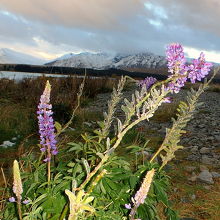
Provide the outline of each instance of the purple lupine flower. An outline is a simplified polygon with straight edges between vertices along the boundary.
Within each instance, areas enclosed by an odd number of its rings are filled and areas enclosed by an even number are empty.
[[[166,58],[168,62],[167,67],[168,65],[168,71],[172,74],[180,74],[184,71],[185,67],[185,64],[186,60],[184,55],[183,48],[179,43],[174,43],[169,45],[168,44],[166,51]]]
[[[172,101],[172,97],[166,97],[163,99],[163,103],[171,103]]]
[[[129,203],[130,204],[125,204],[125,208],[127,209],[131,209],[131,204]]]
[[[205,61],[205,56],[203,52],[199,55],[201,56],[197,59],[194,59],[193,62],[194,63],[189,66],[189,71],[188,78],[192,81],[190,82],[195,83],[196,80],[201,81],[201,79],[205,77],[209,73],[211,66],[212,68],[212,63],[209,63]]]
[[[146,89],[148,89],[158,80],[156,78],[152,77],[147,77],[143,80],[139,81],[138,85],[141,87],[146,86]]]
[[[25,199],[22,203],[26,205],[27,204],[31,202],[31,200]]]
[[[50,81],[47,81],[45,89],[42,95],[41,94],[40,102],[38,106],[38,110],[37,112],[38,116],[38,120],[40,137],[41,140],[40,143],[42,146],[41,150],[42,152],[46,152],[47,150],[47,156],[44,162],[47,162],[51,160],[51,154],[54,155],[58,153],[56,145],[55,135],[54,122],[52,116],[53,113],[51,109],[52,109],[52,105],[48,103],[50,103],[50,98],[51,86],[49,82]]]
[[[186,60],[184,54],[183,49],[181,45],[177,43],[174,43],[167,46],[166,54],[166,58],[168,62],[167,67],[168,65],[168,71],[172,74],[168,77],[171,78],[174,76],[178,76],[180,77],[174,80],[176,81],[168,83],[167,88],[169,90],[172,92],[178,93],[180,90],[184,85],[187,80],[187,76],[188,66],[186,66]]]
[[[16,202],[15,198],[14,197],[10,197],[9,200],[9,202],[14,203],[12,202]]]

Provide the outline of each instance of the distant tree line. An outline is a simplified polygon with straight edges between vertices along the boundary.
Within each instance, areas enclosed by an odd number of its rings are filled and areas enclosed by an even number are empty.
[[[0,71],[9,71],[22,72],[41,73],[54,74],[75,75],[84,75],[86,71],[86,73],[90,76],[110,76],[108,77],[127,75],[131,77],[136,78],[142,79],[147,77],[152,76],[158,79],[159,80],[163,80],[167,78],[167,75],[152,73],[143,72],[129,71],[119,69],[115,69],[113,68],[104,70],[88,69],[82,68],[66,67],[54,66],[38,65],[18,64],[0,64]],[[214,79],[213,82],[220,83],[220,79]]]

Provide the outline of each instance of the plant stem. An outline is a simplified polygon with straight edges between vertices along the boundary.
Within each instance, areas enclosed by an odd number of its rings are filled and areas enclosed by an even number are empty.
[[[19,220],[22,220],[22,215],[21,206],[21,202],[20,199],[17,203],[18,212],[19,218]]]
[[[66,204],[60,217],[59,220],[63,220],[65,217],[67,213],[69,205],[69,203],[66,203]]]
[[[80,190],[84,188],[85,186],[90,180],[97,172],[103,165],[108,159],[109,157],[110,156],[106,154],[95,168],[88,176],[85,181],[81,184],[79,188],[76,189],[79,190]]]
[[[131,211],[129,217],[130,220],[135,220],[135,215],[137,210],[137,206],[134,206]]]

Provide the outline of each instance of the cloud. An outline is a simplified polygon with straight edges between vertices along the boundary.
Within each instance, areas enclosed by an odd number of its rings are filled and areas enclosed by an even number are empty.
[[[45,22],[49,24],[58,25],[69,27],[92,29],[123,29],[124,27],[120,21],[125,20],[131,20],[136,16],[137,12],[139,13],[144,12],[143,6],[143,2],[140,0],[120,0],[116,1],[108,0],[64,0],[60,1],[48,0],[20,0],[18,1],[14,0],[10,1],[6,0],[0,0],[0,6],[5,9],[18,15],[21,15],[29,19]]]
[[[181,24],[194,29],[212,32],[212,33],[218,35],[216,36],[220,36],[219,19],[220,8],[220,4],[219,0],[182,0],[184,1],[168,0],[164,1],[164,0],[153,0],[149,1],[153,4],[158,6],[164,10],[166,14],[169,18],[169,20],[166,20],[171,24],[177,24],[175,25]]]
[[[188,0],[181,1],[171,0],[78,0],[64,0],[60,1],[48,0],[0,0],[0,45],[9,45],[20,50],[21,52],[30,51],[36,55],[40,56],[49,57],[57,56],[63,53],[69,52],[92,51],[130,52],[149,51],[163,55],[164,51],[165,45],[172,42],[177,42],[181,43],[188,48],[193,48],[198,50],[213,51],[218,54],[220,50],[220,31],[219,24],[220,5],[217,0],[196,0],[192,1]]]

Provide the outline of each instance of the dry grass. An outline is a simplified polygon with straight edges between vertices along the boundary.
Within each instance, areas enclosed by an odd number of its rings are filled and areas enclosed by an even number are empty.
[[[25,103],[31,105],[32,104],[36,104],[39,102],[39,98],[45,86],[46,80],[50,80],[52,87],[51,102],[54,104],[60,103],[58,104],[64,103],[68,105],[74,106],[76,101],[77,94],[79,87],[82,82],[82,78],[73,77],[59,78],[49,78],[42,76],[44,77],[39,77],[35,79],[26,78],[21,81],[17,82],[13,80],[3,79],[0,80],[0,99],[9,100],[14,102],[12,103]],[[118,81],[110,78],[92,78],[87,76],[85,82],[84,92],[84,96],[90,98],[94,98],[98,93],[102,92],[111,91],[113,87]]]
[[[172,117],[176,117],[177,110],[176,110],[179,104],[180,103],[174,102],[172,103],[166,103],[161,106],[155,113],[151,120],[158,122],[166,122],[170,121]]]

